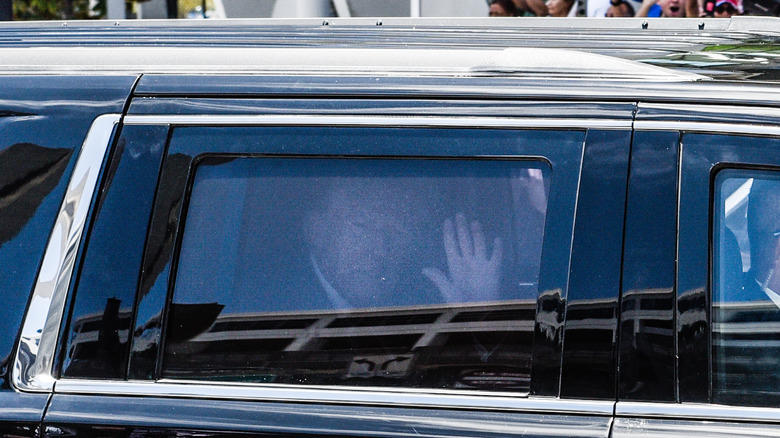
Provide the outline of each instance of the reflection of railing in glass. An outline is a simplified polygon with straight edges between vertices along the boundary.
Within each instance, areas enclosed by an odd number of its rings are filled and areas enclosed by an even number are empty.
[[[104,362],[93,359],[107,355],[117,355],[126,346],[132,318],[131,308],[120,309],[121,301],[110,297],[102,312],[84,316],[74,321],[72,325],[73,337],[66,358],[67,377],[116,375],[116,370],[106,369]]]
[[[420,387],[528,391],[536,300],[525,300],[487,304],[462,304],[455,306],[411,306],[384,310],[343,312],[330,311],[230,314],[219,316],[209,330],[190,339],[166,343],[163,377],[172,378],[325,385]]]
[[[713,324],[713,347],[716,355],[713,367],[713,381],[715,389],[715,400],[724,403],[736,403],[756,405],[776,405],[780,400],[780,326],[780,315],[775,304],[769,300],[749,302],[714,303],[713,309],[718,318]],[[761,394],[760,400],[756,398],[756,394]]]

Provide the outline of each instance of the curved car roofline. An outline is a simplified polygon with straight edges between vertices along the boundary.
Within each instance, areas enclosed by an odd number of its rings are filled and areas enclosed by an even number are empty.
[[[123,48],[166,50],[183,65],[201,72],[272,72],[254,60],[242,66],[240,62],[227,60],[221,68],[209,48],[274,49],[373,49],[420,49],[441,51],[439,58],[448,56],[444,52],[462,52],[504,49],[561,49],[609,56],[613,59],[632,60],[667,69],[665,75],[673,80],[692,80],[696,75],[722,79],[780,84],[780,17],[737,17],[729,19],[553,18],[376,18],[193,20],[151,20],[0,23],[0,54],[14,49],[37,50],[53,49],[76,54],[75,48],[96,48],[113,51]],[[368,61],[365,66],[374,69],[371,73],[406,72],[417,74],[479,74],[516,75],[570,73],[565,77],[659,77],[658,70],[654,73],[634,66],[635,72],[627,75],[625,69],[608,68],[606,72],[577,68],[528,69],[522,63],[506,62],[491,69],[491,64],[472,60],[450,71],[426,72],[424,62],[413,68],[403,63],[398,67]],[[124,62],[83,54],[84,69],[39,52],[37,61],[23,62],[15,58],[0,62],[0,72],[73,72],[77,71],[134,72],[178,72],[173,63],[163,60],[151,62],[134,55]],[[204,53],[205,61],[183,60],[186,51],[196,48]],[[300,72],[295,68],[280,68],[277,72]],[[319,66],[332,66],[333,62],[317,61]]]
[[[591,47],[648,48],[667,49],[729,41],[733,42],[759,38],[780,40],[780,18],[735,16],[730,19],[696,18],[568,18],[546,17],[522,18],[350,18],[280,19],[168,20],[108,20],[44,22],[0,22],[0,47],[23,46],[159,45],[227,46],[231,45],[272,47],[309,46],[361,46],[374,47],[398,44],[420,47],[500,47],[539,46],[562,48]]]
[[[559,77],[612,80],[635,80],[673,82],[703,80],[705,76],[682,72],[629,60],[596,54],[562,49],[532,48],[477,50],[326,48],[184,47],[133,47],[121,46],[108,49],[104,47],[77,47],[64,50],[57,48],[6,48],[0,52],[0,72],[104,72],[175,73],[209,72],[322,74],[333,73],[382,75],[387,74],[407,74],[431,76],[500,76],[552,78]]]

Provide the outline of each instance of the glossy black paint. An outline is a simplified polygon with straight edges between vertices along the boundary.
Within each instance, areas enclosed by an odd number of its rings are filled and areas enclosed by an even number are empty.
[[[568,299],[566,304],[565,327],[560,397],[615,399],[618,315],[625,202],[631,131],[604,131],[590,130],[587,136],[575,226]]]
[[[636,131],[633,138],[627,198],[621,302],[618,399],[623,400],[676,401],[675,368],[675,274],[678,153],[679,136],[678,132],[660,132]]]
[[[626,191],[626,157],[617,146],[622,133],[593,132],[607,142],[604,167],[588,149],[583,166],[580,217],[573,227],[554,222],[558,235],[544,259],[569,268],[568,273],[544,272],[551,279],[539,302],[536,382],[535,395],[608,398],[617,391],[619,400],[724,402],[711,396],[709,320],[710,198],[713,170],[727,167],[773,169],[780,167],[780,148],[768,149],[762,138],[685,133],[680,156],[678,133],[637,132]],[[603,29],[589,29],[572,39],[570,29],[537,29],[533,32],[514,23],[462,32],[406,25],[302,25],[298,27],[238,25],[227,35],[215,26],[164,29],[150,25],[79,24],[75,32],[60,23],[2,28],[1,47],[90,46],[109,44],[236,47],[345,46],[404,48],[411,42],[430,48],[543,46],[579,49],[688,70],[701,69],[716,80],[661,84],[642,81],[606,84],[597,77],[572,83],[569,77],[542,79],[509,72],[475,71],[461,77],[356,77],[339,82],[328,76],[146,75],[131,113],[144,114],[364,114],[544,117],[614,117],[613,106],[596,104],[546,105],[535,100],[545,95],[557,100],[597,98],[631,105],[635,100],[744,105],[741,90],[750,90],[752,103],[776,109],[777,90],[759,81],[780,81],[778,58],[761,56],[777,49],[778,36],[741,31],[739,18],[713,32],[711,22],[690,21],[691,30],[624,30],[610,34],[611,44],[603,43]],[[113,76],[96,77],[88,69],[86,75],[0,76],[0,207],[0,223],[6,226],[0,234],[0,289],[6,302],[0,317],[0,436],[225,436],[241,434],[383,436],[550,436],[608,435],[612,418],[445,409],[427,409],[144,397],[54,395],[46,426],[38,429],[49,395],[22,394],[11,390],[7,379],[11,352],[51,226],[87,127],[97,114],[120,111],[136,75],[113,72]],[[155,185],[149,181],[142,199],[116,186],[126,186],[130,168],[154,180],[161,154],[144,158],[138,170],[126,161],[113,161],[96,213],[90,249],[111,241],[111,229],[99,220],[121,211],[133,234],[126,247],[105,259],[87,250],[82,287],[96,293],[104,343],[86,373],[74,369],[72,376],[123,378],[125,360],[130,362],[131,378],[150,380],[160,375],[156,367],[176,241],[191,155],[184,148],[167,156],[148,243],[144,241]],[[597,330],[615,333],[614,314],[603,309],[614,305],[617,252],[620,202],[626,206],[624,255],[618,312],[623,311],[618,349],[620,369],[617,388],[610,381],[614,368],[603,366],[607,354],[616,355],[615,339],[588,332],[591,319],[603,320]],[[726,115],[727,107],[697,111],[647,110],[639,113],[639,120],[720,122],[727,121],[777,125],[776,117]],[[121,339],[120,315],[135,298],[139,312],[138,321],[127,323],[133,345]],[[618,433],[659,432],[646,419],[622,418]],[[593,281],[605,284],[592,294],[604,299],[604,308],[577,313],[589,300]],[[718,78],[746,80],[722,95]],[[668,435],[680,435],[680,422],[663,421]],[[77,297],[75,320],[91,313]],[[168,128],[154,128],[152,143],[160,144]],[[138,210],[123,212],[113,197],[133,204]],[[103,270],[118,268],[117,290],[112,283]],[[365,104],[354,97],[383,96],[386,101]],[[573,249],[561,243],[575,228]],[[718,426],[740,429],[746,424],[715,422]],[[570,266],[556,258],[572,250]],[[595,180],[601,170],[607,174],[608,185]],[[574,381],[580,371],[593,381]],[[442,96],[464,100],[439,104]],[[309,96],[316,95],[339,98],[329,102]],[[604,224],[598,231],[587,228],[589,223]],[[530,102],[510,103],[513,98],[535,99]],[[629,197],[617,202],[622,187]],[[577,185],[568,180],[561,193]],[[567,96],[568,90],[589,93]],[[194,34],[208,42],[194,43]]]
[[[249,114],[270,115],[354,115],[473,117],[518,117],[584,119],[624,119],[634,110],[635,104],[584,102],[550,102],[535,100],[511,101],[507,100],[413,99],[394,99],[390,98],[374,99],[326,99],[301,96],[292,98],[191,98],[183,99],[167,97],[138,97],[133,99],[128,111],[129,115],[153,115],[162,114],[185,115],[245,115]],[[224,92],[231,92],[230,85],[225,84]],[[255,79],[255,83],[267,80]],[[343,81],[353,80],[348,78]]]
[[[2,96],[0,103],[0,155],[1,159],[0,195],[3,199],[0,215],[4,228],[0,245],[0,265],[7,267],[0,279],[0,288],[3,292],[4,305],[0,311],[0,376],[7,377],[9,360],[49,235],[62,199],[77,153],[94,118],[103,113],[121,113],[135,77],[119,75],[107,77],[75,76],[56,77],[45,76],[0,76]]]
[[[93,436],[97,435],[153,437],[164,436],[193,436],[220,437],[243,433],[268,436],[349,436],[382,437],[410,436],[491,437],[558,437],[607,436],[611,418],[568,415],[550,415],[529,413],[489,412],[437,409],[421,409],[394,407],[348,406],[299,403],[249,402],[159,398],[54,395],[48,411],[45,428],[53,437],[71,433],[77,436]]]
[[[608,83],[585,79],[577,82],[577,87],[573,89],[571,80],[546,76],[542,82],[539,77],[488,75],[449,77],[358,76],[340,78],[337,83],[329,76],[261,75],[202,75],[180,76],[148,74],[142,77],[138,84],[137,96],[147,98],[156,96],[175,97],[222,97],[226,96],[290,98],[320,94],[333,98],[376,97],[389,99],[423,97],[455,99],[514,99],[535,100],[542,96],[555,96],[562,100],[571,99],[573,94],[583,90],[590,90],[590,95],[576,98],[588,102],[593,94],[599,94],[599,101],[632,103],[639,99],[651,102],[686,103],[694,98],[701,103],[745,105],[746,93],[751,92],[749,83],[743,88],[745,94],[712,94],[713,90],[709,83],[687,81],[668,85],[668,89],[648,92],[648,82],[619,81]],[[753,99],[757,105],[774,105],[774,100],[765,87],[762,94],[755,94]]]
[[[6,438],[31,437],[36,437],[39,425],[50,396],[49,394],[22,394],[9,391],[0,391],[0,437]]]
[[[505,75],[479,74],[456,77],[372,76],[341,77],[337,83],[329,76],[304,75],[171,75],[147,74],[138,81],[137,96],[141,98],[165,97],[174,98],[220,98],[229,97],[286,99],[324,94],[333,99],[348,99],[358,97],[392,99],[436,98],[457,99],[539,100],[540,96],[558,100],[593,101],[593,96],[597,96],[597,102],[621,102],[629,104],[638,101],[665,103],[687,103],[744,105],[748,103],[765,106],[774,106],[777,98],[774,89],[747,83],[743,84],[740,93],[722,92],[716,94],[712,83],[705,81],[694,81],[688,78],[666,84],[662,87],[646,81],[636,82],[630,80],[607,82],[583,78],[574,85],[571,80],[565,78],[518,75]]]
[[[732,404],[735,400],[719,398],[711,389],[711,357],[710,321],[712,272],[708,269],[712,249],[710,229],[711,225],[711,186],[718,169],[732,168],[777,170],[780,165],[780,152],[777,139],[734,135],[696,134],[687,132],[682,139],[683,144],[679,240],[678,309],[678,337],[680,361],[679,380],[681,400],[689,402],[715,402]],[[767,402],[767,397],[757,396],[738,400],[739,404],[764,406]],[[762,386],[762,376],[747,376],[744,385],[751,387]]]
[[[76,285],[65,348],[61,376],[67,377],[124,379],[128,360],[129,340],[135,313],[136,290],[141,269],[141,260],[161,162],[167,136],[167,127],[146,127],[126,126],[123,130],[106,168],[99,196],[94,207],[94,219],[91,225],[78,280]],[[95,331],[99,334],[97,340],[84,341]]]
[[[177,234],[184,194],[192,158],[182,153],[176,153],[164,157],[148,231],[146,247],[143,254],[142,271],[138,287],[136,308],[143,312],[136,316],[128,374],[130,379],[153,379],[159,376],[160,356],[162,345],[162,336],[165,314],[165,307],[168,302],[171,262]]]
[[[670,105],[646,105],[640,104],[636,117],[637,122],[647,120],[667,122],[678,122],[682,120],[688,122],[721,123],[727,122],[766,125],[776,125],[780,122],[775,115],[767,111],[763,111],[759,108],[754,112],[744,111],[748,108],[738,109],[734,107],[709,105],[694,106],[690,105],[681,107]],[[724,112],[734,110],[735,114],[729,114],[726,120],[724,120]]]

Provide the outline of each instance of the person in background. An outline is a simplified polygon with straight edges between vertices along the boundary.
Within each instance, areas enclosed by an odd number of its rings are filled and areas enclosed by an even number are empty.
[[[606,12],[605,17],[633,17],[635,13],[633,6],[627,1],[621,0],[610,0],[610,5]]]
[[[587,0],[586,5],[586,15],[589,17],[599,17],[597,18],[605,17],[608,9],[610,8],[610,0]]]
[[[777,182],[756,179],[753,183],[748,201],[747,220],[747,231],[750,244],[750,254],[751,266],[749,271],[744,274],[742,300],[747,301],[758,301],[771,300],[780,309],[780,275],[778,271],[780,267],[780,211],[778,207],[780,203],[780,190]]]
[[[737,0],[719,0],[715,3],[714,14],[714,18],[729,18],[735,15],[741,14],[741,1]]]
[[[664,18],[685,17],[699,17],[699,13],[698,0],[644,0],[636,15],[638,17],[660,17]]]
[[[544,0],[490,0],[489,7],[489,16],[494,17],[529,16],[548,16],[548,10]]]
[[[546,4],[548,9],[549,16],[556,17],[575,17],[577,12],[576,9],[576,0],[547,0]]]
[[[489,6],[489,17],[512,17],[517,15],[517,8],[515,4],[512,0],[491,0]]]
[[[425,188],[415,181],[397,181],[390,183],[381,178],[343,178],[331,181],[318,205],[309,212],[304,231],[309,248],[309,262],[318,283],[332,309],[367,308],[438,303],[454,303],[495,301],[501,298],[502,268],[504,261],[503,239],[484,232],[482,223],[463,212],[452,211],[441,225],[433,218],[434,212],[440,212],[448,205],[437,202],[434,187]],[[429,237],[438,242],[433,259]],[[430,281],[428,289],[421,284],[426,277]],[[442,230],[437,237],[431,233],[440,226]],[[440,263],[443,256],[447,263]],[[442,271],[437,265],[447,268]]]

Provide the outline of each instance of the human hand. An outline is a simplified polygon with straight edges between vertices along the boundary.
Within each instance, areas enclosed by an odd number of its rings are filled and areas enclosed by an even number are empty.
[[[494,300],[498,298],[500,282],[500,272],[503,255],[503,246],[500,238],[494,238],[492,254],[488,257],[488,250],[480,223],[475,220],[469,225],[463,213],[458,213],[455,218],[455,225],[451,219],[445,220],[443,228],[443,236],[448,268],[448,275],[435,268],[423,268],[423,274],[433,282],[439,289],[446,302],[453,303]]]

